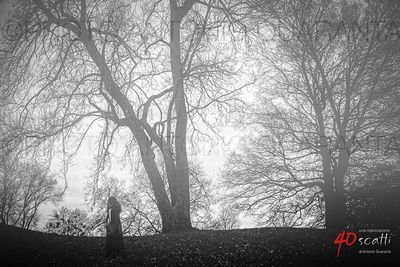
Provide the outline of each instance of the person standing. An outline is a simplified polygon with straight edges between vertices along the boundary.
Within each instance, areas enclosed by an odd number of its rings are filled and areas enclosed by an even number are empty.
[[[114,255],[118,255],[124,247],[123,242],[122,228],[120,218],[121,208],[120,204],[114,196],[110,196],[108,200],[107,208],[106,225],[106,256]]]

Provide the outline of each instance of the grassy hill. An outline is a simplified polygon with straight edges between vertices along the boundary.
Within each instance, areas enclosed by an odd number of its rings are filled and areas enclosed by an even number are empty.
[[[100,237],[70,237],[25,230],[0,224],[0,261],[2,266],[398,266],[400,250],[398,245],[399,241],[396,236],[392,238],[392,253],[383,255],[359,254],[359,248],[358,242],[352,247],[342,246],[340,259],[336,259],[337,245],[333,243],[338,233],[334,231],[294,228],[271,228],[245,229],[225,231],[192,231],[181,233],[173,233],[139,237],[124,237],[125,251],[123,255],[113,259],[105,257],[103,250],[105,239]]]

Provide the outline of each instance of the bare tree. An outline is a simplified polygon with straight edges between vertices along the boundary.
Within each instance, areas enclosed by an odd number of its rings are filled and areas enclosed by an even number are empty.
[[[2,223],[16,226],[28,229],[36,225],[38,218],[38,209],[46,203],[56,203],[62,200],[63,191],[56,187],[57,182],[53,175],[49,173],[48,169],[36,163],[22,163],[14,156],[11,154],[1,155],[0,170],[0,219]]]
[[[69,209],[65,207],[61,207],[60,209],[54,210],[49,219],[46,225],[44,230],[48,233],[53,233],[61,235],[78,236],[90,236],[92,232],[91,222],[88,216],[87,212],[81,209]]]
[[[243,146],[241,154],[233,154],[226,168],[225,180],[232,189],[231,197],[242,204],[244,208],[251,210],[261,206],[265,214],[259,214],[273,224],[277,213],[287,225],[302,225],[321,226],[324,220],[327,228],[343,227],[345,220],[345,192],[350,172],[358,171],[373,161],[393,160],[396,155],[383,155],[366,148],[368,138],[374,135],[393,133],[397,132],[398,108],[393,104],[394,99],[398,99],[400,74],[396,67],[399,63],[399,42],[390,31],[390,22],[398,14],[399,6],[386,3],[354,3],[326,1],[324,5],[312,0],[306,1],[256,2],[257,22],[261,22],[253,50],[259,55],[259,61],[262,66],[261,72],[265,79],[261,86],[259,103],[248,118],[247,125],[253,125],[257,134]],[[385,22],[377,26],[367,28],[371,20]]]
[[[221,209],[218,214],[211,219],[208,224],[208,228],[210,229],[217,230],[227,230],[238,229],[240,226],[239,216],[239,212],[238,210],[233,208],[232,205],[226,205],[221,207]]]
[[[218,34],[228,17],[223,11],[230,9],[221,1],[197,2],[193,0],[180,1],[172,0],[168,3],[159,1],[118,1],[114,2],[100,1],[47,1],[33,0],[20,13],[24,23],[23,33],[8,41],[6,62],[15,67],[23,81],[18,80],[13,87],[19,100],[10,104],[11,109],[19,115],[19,119],[27,123],[22,134],[37,141],[58,142],[67,164],[76,153],[89,130],[95,123],[100,122],[101,135],[99,140],[96,170],[93,175],[95,182],[110,163],[110,149],[116,137],[128,136],[127,149],[132,154],[137,148],[153,190],[158,209],[162,219],[163,231],[191,229],[187,135],[208,138],[214,129],[210,127],[208,133],[199,129],[200,125],[211,126],[206,117],[206,111],[227,112],[233,107],[229,104],[241,87],[234,87],[235,64],[227,46]],[[156,157],[162,158],[168,182],[168,190],[163,182],[159,167],[156,163]],[[26,69],[17,69],[23,65]]]

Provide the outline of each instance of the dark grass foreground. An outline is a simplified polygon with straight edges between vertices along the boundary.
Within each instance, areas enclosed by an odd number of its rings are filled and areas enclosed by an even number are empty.
[[[112,259],[105,257],[103,248],[105,239],[98,237],[70,237],[25,230],[0,224],[0,266],[7,266],[399,266],[399,239],[392,239],[392,255],[373,255],[359,254],[359,247],[355,246],[348,248],[343,246],[339,262],[336,257],[337,246],[333,244],[337,232],[323,230],[290,228],[268,228],[221,231],[192,231],[181,233],[172,233],[141,237],[124,237],[125,252],[122,256]]]

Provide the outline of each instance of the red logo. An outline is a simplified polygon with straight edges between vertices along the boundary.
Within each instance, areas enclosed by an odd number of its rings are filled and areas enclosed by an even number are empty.
[[[337,257],[339,257],[342,244],[344,243],[347,246],[351,246],[355,243],[357,239],[357,235],[353,232],[349,232],[341,231],[343,232],[339,233],[334,242],[334,244],[338,245]]]

